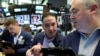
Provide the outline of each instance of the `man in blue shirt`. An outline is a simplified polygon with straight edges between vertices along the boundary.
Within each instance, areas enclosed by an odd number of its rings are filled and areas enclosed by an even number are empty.
[[[39,56],[43,54],[40,53],[41,49],[41,48],[45,48],[54,47],[59,47],[59,45],[63,38],[63,34],[62,36],[57,30],[57,24],[56,15],[55,15],[51,13],[47,13],[43,15],[42,20],[43,23],[42,26],[44,30],[45,31],[37,34],[36,35],[34,38],[33,43],[32,49],[31,47],[26,53],[26,56],[31,56],[29,55],[34,54],[34,56]],[[31,51],[34,50],[33,52]]]
[[[99,23],[100,19],[100,0],[73,0],[72,5],[70,11],[71,11],[71,15],[70,17],[72,21],[73,22],[76,29],[76,31],[74,31],[74,32],[70,34],[64,39],[63,44],[62,46],[65,47],[69,47],[73,49],[76,54],[77,55],[92,56],[100,56],[100,21]]]

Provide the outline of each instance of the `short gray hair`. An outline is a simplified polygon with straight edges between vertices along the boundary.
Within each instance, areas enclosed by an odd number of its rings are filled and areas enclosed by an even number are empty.
[[[90,5],[97,4],[99,10],[98,11],[100,14],[100,0],[80,0],[83,5],[87,8],[90,8],[92,6]]]

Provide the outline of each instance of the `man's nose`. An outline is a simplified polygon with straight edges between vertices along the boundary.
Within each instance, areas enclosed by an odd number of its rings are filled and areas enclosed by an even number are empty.
[[[75,18],[75,16],[71,14],[70,16],[71,22],[72,20],[72,23]]]
[[[53,26],[50,26],[49,29],[52,30],[53,28]]]
[[[70,19],[74,19],[75,16],[72,14],[70,15]]]

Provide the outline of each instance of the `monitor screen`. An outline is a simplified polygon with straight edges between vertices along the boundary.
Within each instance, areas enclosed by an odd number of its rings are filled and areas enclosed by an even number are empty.
[[[24,12],[28,10],[27,8],[14,8],[14,12]]]
[[[24,11],[28,11],[28,8],[21,8],[22,13]]]
[[[38,11],[43,11],[43,6],[36,6],[35,10],[36,9]]]
[[[36,14],[43,14],[43,11],[35,11]]]
[[[62,16],[57,16],[57,22],[59,22],[58,25],[62,25],[63,19],[62,21]]]
[[[8,13],[5,13],[6,16],[10,16],[12,14]]]
[[[9,11],[9,9],[8,8],[4,8],[4,13],[8,13]]]
[[[21,8],[14,8],[14,12],[21,12]]]
[[[5,16],[11,16],[11,14],[8,8],[4,8],[4,12]]]
[[[42,14],[43,12],[43,7],[45,6],[36,6],[35,9],[35,13],[39,13]]]
[[[50,9],[49,13],[50,12],[56,14],[57,14],[57,11]]]
[[[15,15],[15,19],[17,20],[20,25],[29,24],[30,24],[30,15]]]
[[[35,14],[32,14],[31,17],[31,24],[39,25],[42,24],[42,23],[41,18],[42,20],[42,15],[38,14],[39,15]]]

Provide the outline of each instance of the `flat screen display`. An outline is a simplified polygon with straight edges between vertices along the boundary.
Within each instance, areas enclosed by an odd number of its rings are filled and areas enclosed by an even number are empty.
[[[49,12],[56,14],[57,14],[57,11],[49,9],[51,10]]]
[[[11,14],[8,8],[4,8],[4,12],[5,16],[11,16]]]
[[[62,16],[57,16],[57,19],[58,25],[62,25],[63,19],[62,21]]]
[[[21,8],[16,8],[15,7],[14,12],[21,12]]]
[[[42,23],[41,18],[42,20],[42,15],[38,14],[39,15],[35,14],[32,14],[31,17],[31,24],[39,25],[42,24]]]
[[[45,6],[36,6],[35,9],[35,13],[37,13],[42,14],[43,12],[43,7]]]
[[[26,8],[14,8],[14,12],[25,12],[29,9]]]
[[[20,25],[29,24],[30,24],[30,15],[15,15],[15,19],[17,20]]]

